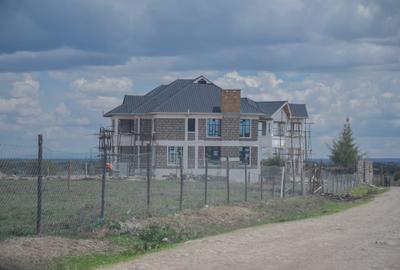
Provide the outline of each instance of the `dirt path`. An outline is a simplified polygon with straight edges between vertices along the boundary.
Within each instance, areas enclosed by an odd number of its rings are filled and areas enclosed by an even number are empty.
[[[126,262],[106,269],[220,269],[327,269],[400,269],[400,188],[392,188],[390,191],[380,196],[370,203],[333,215],[318,218],[239,230],[231,233],[221,235],[188,242],[175,248],[147,255],[131,262]]]

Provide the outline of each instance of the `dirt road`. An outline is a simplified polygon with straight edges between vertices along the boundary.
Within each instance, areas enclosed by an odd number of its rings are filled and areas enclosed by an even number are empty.
[[[266,225],[261,227],[244,229],[230,233],[188,242],[175,248],[147,255],[131,262],[126,262],[106,269],[110,270],[135,269],[277,269],[297,270],[298,269],[353,269],[400,269],[400,188],[393,188],[388,192],[381,195],[372,202],[337,214],[318,218],[280,224]]]

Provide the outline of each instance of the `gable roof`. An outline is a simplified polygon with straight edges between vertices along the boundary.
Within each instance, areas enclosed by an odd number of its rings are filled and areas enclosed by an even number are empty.
[[[272,117],[272,115],[282,107],[288,101],[263,101],[261,102],[256,102],[256,103],[258,107],[262,112],[266,114],[267,117]]]
[[[292,117],[299,118],[308,118],[308,113],[305,104],[293,104],[289,103],[289,106],[291,111]]]
[[[178,113],[187,112],[208,113],[219,112],[221,100],[220,93],[222,89],[218,86],[214,84],[204,77],[201,76],[195,79],[178,79],[167,85],[161,85],[155,88],[146,94],[141,96],[137,95],[125,95],[123,103],[105,114],[104,116],[109,117],[115,114],[140,114],[156,112],[165,112]],[[285,104],[287,104],[287,101],[269,101],[257,102],[249,98],[241,98],[240,103],[241,113],[264,114],[268,119]],[[308,117],[304,104],[290,104],[289,109],[295,112],[294,117]]]

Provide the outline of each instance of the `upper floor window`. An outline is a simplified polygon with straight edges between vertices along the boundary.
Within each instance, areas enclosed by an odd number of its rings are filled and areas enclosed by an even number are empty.
[[[267,126],[265,121],[261,121],[259,122],[258,123],[258,136],[266,136],[266,132]]]
[[[134,120],[130,119],[120,119],[119,122],[118,129],[120,133],[129,133],[134,132]]]
[[[189,118],[188,121],[188,126],[187,124],[188,130],[186,131],[191,132],[195,132],[196,125],[195,120],[194,118]]]
[[[273,136],[284,136],[285,134],[286,124],[283,122],[274,122],[273,132]]]
[[[210,137],[217,137],[221,136],[221,119],[208,119],[207,122],[207,136]]]
[[[241,119],[240,122],[240,137],[250,137],[251,135],[251,120],[249,119]]]

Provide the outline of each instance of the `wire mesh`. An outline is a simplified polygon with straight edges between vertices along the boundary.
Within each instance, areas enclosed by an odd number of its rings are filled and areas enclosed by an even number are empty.
[[[209,163],[201,156],[194,159],[182,157],[182,164],[179,158],[169,162],[164,153],[159,153],[142,146],[136,154],[107,152],[105,161],[103,154],[95,155],[88,153],[71,153],[50,149],[44,146],[42,165],[42,232],[46,234],[85,234],[102,222],[101,213],[103,168],[105,168],[104,204],[105,222],[118,222],[134,218],[141,218],[149,215],[156,216],[168,215],[181,209],[191,209],[212,206],[241,203],[245,201],[252,202],[275,198],[301,195],[304,188],[307,192],[318,188],[318,184],[323,185],[325,192],[340,194],[359,184],[356,175],[344,174],[335,174],[327,170],[322,170],[319,176],[315,167],[305,169],[302,175],[289,167],[267,166],[256,168],[253,164],[245,165],[233,158],[226,162],[226,157]],[[14,236],[34,234],[36,222],[38,190],[38,173],[37,146],[0,145],[0,239]]]

